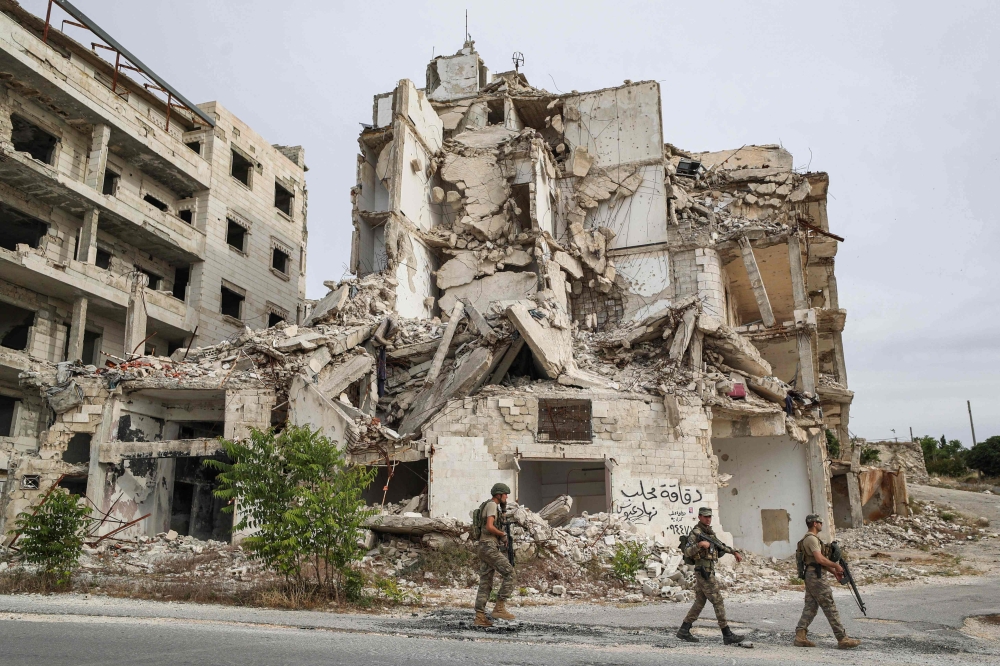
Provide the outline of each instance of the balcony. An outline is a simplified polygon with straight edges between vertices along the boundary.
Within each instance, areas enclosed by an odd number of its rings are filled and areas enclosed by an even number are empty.
[[[67,56],[68,52],[43,43],[39,37],[6,14],[0,13],[0,75],[9,83],[13,80],[21,93],[47,100],[47,106],[58,108],[64,116],[85,124],[106,124],[112,128],[109,151],[133,163],[141,163],[143,170],[185,198],[200,190],[209,189],[211,166],[183,143],[179,126],[175,137],[173,125],[170,132],[160,127],[158,118],[146,117],[144,113],[108,88],[82,66],[87,59],[97,59],[88,49],[56,31],[50,32],[50,41],[71,44],[72,58]],[[41,21],[26,12],[25,22]],[[141,90],[131,94],[146,95]]]
[[[0,182],[5,183],[37,201],[65,211],[81,220],[88,210],[95,208],[99,211],[99,228],[148,253],[174,263],[187,264],[205,260],[205,234],[191,225],[124,192],[119,196],[105,195],[81,182],[68,178],[53,167],[33,158],[27,153],[15,151],[9,142],[0,139]]]

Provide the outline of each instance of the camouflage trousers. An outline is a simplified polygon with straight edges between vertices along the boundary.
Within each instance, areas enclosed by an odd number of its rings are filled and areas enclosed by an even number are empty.
[[[847,635],[839,617],[839,613],[834,601],[830,585],[821,574],[817,574],[814,567],[807,567],[805,579],[805,605],[796,629],[807,629],[815,617],[819,608],[822,608],[833,630],[835,636],[839,640]]]
[[[500,550],[497,544],[483,541],[478,544],[478,555],[480,562],[479,572],[480,580],[475,605],[476,611],[485,611],[488,600],[492,591],[495,573],[501,574],[502,580],[497,597],[499,601],[505,601],[510,598],[515,585],[514,568],[508,560],[506,552]]]
[[[728,625],[722,594],[714,572],[710,572],[706,577],[699,568],[695,570],[695,602],[683,620],[686,623],[695,623],[708,601],[712,603],[719,626],[724,630]]]

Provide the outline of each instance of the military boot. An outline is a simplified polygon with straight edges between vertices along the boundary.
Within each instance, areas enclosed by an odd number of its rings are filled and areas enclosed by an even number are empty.
[[[492,627],[493,624],[489,617],[486,615],[485,611],[476,611],[474,623],[474,627]]]
[[[731,629],[728,626],[722,629],[722,633],[724,638],[724,645],[738,644],[745,640],[745,636],[733,633]]]
[[[692,635],[690,631],[693,623],[683,622],[676,634],[676,636],[682,640],[689,642],[699,642],[699,639]]]
[[[815,643],[814,643],[807,638],[807,629],[796,629],[796,633],[793,645],[799,647],[816,647]]]
[[[506,620],[514,620],[515,616],[506,609],[505,602],[501,600],[502,601],[497,601],[491,614],[495,618]]]
[[[851,649],[859,646],[862,642],[858,639],[855,639],[846,636],[838,640],[838,649]]]

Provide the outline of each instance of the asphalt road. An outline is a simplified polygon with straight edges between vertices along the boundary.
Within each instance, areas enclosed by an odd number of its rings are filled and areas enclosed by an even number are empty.
[[[788,593],[756,599],[732,599],[726,608],[737,631],[749,633],[754,649],[723,646],[717,628],[705,617],[694,629],[704,640],[696,645],[681,643],[672,635],[686,608],[678,604],[662,603],[625,607],[584,605],[520,608],[518,623],[486,632],[470,629],[471,611],[453,609],[391,616],[282,611],[68,596],[0,596],[0,665],[85,666],[91,664],[235,664],[242,666],[281,664],[396,664],[408,666],[439,664],[542,664],[549,666],[596,664],[755,664],[840,663],[865,664],[995,664],[1000,662],[1000,643],[968,636],[960,631],[967,616],[1000,613],[1000,580],[963,579],[954,584],[866,590],[870,617],[864,618],[840,589],[836,598],[849,632],[865,640],[861,650],[845,652],[833,649],[834,641],[822,615],[814,623],[811,634],[822,646],[808,651],[789,646],[801,604],[801,595]]]
[[[946,504],[963,513],[975,518],[982,516],[989,519],[995,530],[1000,527],[1000,495],[979,493],[933,486],[911,484],[908,489],[909,494],[912,498],[922,501],[932,500],[938,504]]]

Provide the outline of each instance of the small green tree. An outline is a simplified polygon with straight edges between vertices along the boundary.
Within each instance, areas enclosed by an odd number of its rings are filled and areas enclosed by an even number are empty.
[[[18,515],[14,526],[20,534],[19,553],[21,560],[39,567],[46,587],[52,584],[58,587],[68,585],[81,553],[85,538],[91,525],[90,509],[78,503],[79,496],[70,494],[62,488],[55,488],[37,509],[32,511],[26,510]]]
[[[987,477],[1000,477],[1000,436],[993,436],[982,442],[979,442],[968,451],[965,457],[968,467],[978,470]]]
[[[248,440],[222,440],[223,446],[232,463],[209,459],[206,464],[220,471],[217,497],[231,501],[226,510],[232,511],[233,501],[240,506],[239,521],[234,527],[235,531],[253,531],[241,544],[254,557],[301,587],[313,582],[325,593],[334,595],[338,602],[345,596],[356,597],[359,593],[359,574],[352,566],[365,552],[358,542],[364,521],[376,512],[366,508],[361,494],[374,478],[376,470],[347,464],[343,453],[323,435],[306,427],[289,426],[280,433],[253,429]]]
[[[927,435],[918,439],[922,449],[926,468],[929,474],[956,477],[962,476],[968,471],[965,458],[968,451],[962,447],[960,440],[947,440],[943,434],[939,439]]]
[[[640,570],[644,568],[647,555],[646,545],[636,542],[621,541],[616,544],[612,564],[614,575],[623,582],[634,583]]]
[[[862,449],[860,457],[860,463],[863,465],[867,465],[880,462],[880,454],[878,449],[873,447],[866,447]]]

